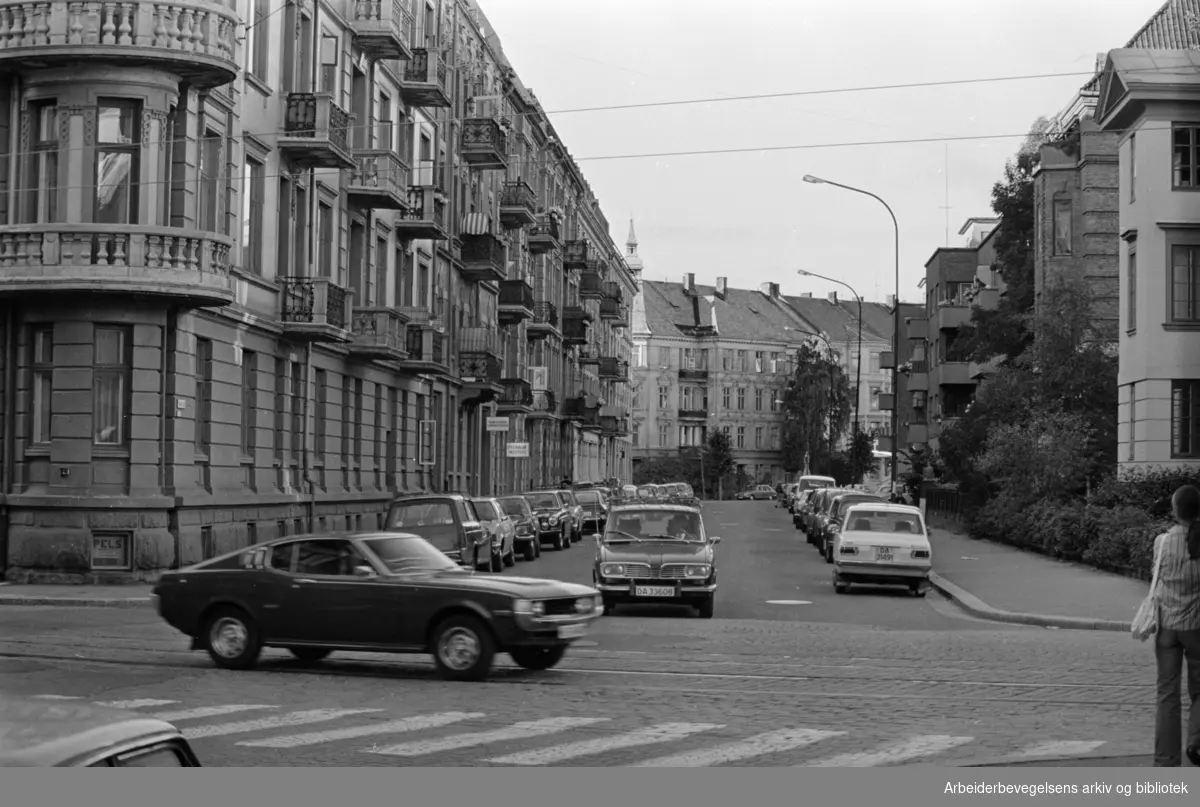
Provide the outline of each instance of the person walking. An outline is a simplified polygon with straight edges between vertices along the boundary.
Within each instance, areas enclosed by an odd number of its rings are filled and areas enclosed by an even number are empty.
[[[1157,667],[1157,699],[1154,767],[1181,767],[1182,729],[1182,682],[1185,660],[1187,672],[1187,688],[1190,706],[1187,724],[1186,755],[1193,766],[1200,767],[1200,489],[1190,484],[1176,490],[1171,500],[1176,526],[1155,538],[1154,559],[1157,576],[1155,593],[1158,609],[1158,627],[1155,637],[1155,651]]]

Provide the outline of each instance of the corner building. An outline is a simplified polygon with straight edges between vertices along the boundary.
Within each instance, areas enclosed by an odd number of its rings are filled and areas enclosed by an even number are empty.
[[[143,578],[260,540],[309,530],[375,528],[394,494],[429,490],[502,493],[563,478],[627,477],[628,304],[638,285],[612,241],[598,202],[532,92],[516,77],[480,8],[462,0],[235,2],[20,3],[0,0],[0,131],[10,149],[0,165],[0,312],[3,510],[0,516],[0,564],[9,580]]]

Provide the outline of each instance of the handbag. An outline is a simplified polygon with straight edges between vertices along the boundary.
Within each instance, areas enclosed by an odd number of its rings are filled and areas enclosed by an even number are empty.
[[[1158,631],[1158,605],[1157,592],[1161,563],[1162,551],[1155,551],[1154,563],[1150,591],[1140,605],[1131,623],[1131,633],[1133,637],[1143,642],[1147,640]]]

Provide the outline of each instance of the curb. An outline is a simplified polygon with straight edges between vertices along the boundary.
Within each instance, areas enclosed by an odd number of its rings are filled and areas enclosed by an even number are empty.
[[[1001,610],[988,605],[964,589],[931,571],[929,579],[934,588],[971,615],[987,620],[1006,623],[1075,630],[1096,630],[1128,633],[1131,629],[1131,623],[1111,620],[1103,620],[1074,617],[1022,613]]]
[[[1072,756],[1068,757],[1031,759],[1025,758],[1002,758],[990,761],[966,763],[950,767],[1063,767],[1065,763],[1087,762],[1096,764],[1090,767],[1108,767],[1103,763],[1115,761],[1143,760],[1147,763],[1144,767],[1153,767],[1153,754],[1134,754],[1120,755],[1104,754],[1096,755]],[[1127,766],[1131,767],[1142,767],[1144,766]]]
[[[151,597],[125,598],[83,598],[25,595],[0,595],[0,606],[43,606],[66,607],[109,607],[120,608],[151,607],[153,602]]]

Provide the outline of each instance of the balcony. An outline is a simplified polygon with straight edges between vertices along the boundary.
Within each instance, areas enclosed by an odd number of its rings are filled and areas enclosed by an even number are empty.
[[[508,166],[508,151],[507,134],[496,118],[467,118],[462,123],[462,132],[460,144],[460,154],[463,161],[476,168],[487,170],[506,170]]]
[[[401,98],[407,105],[426,108],[447,108],[451,106],[447,65],[438,52],[422,48],[412,50],[411,57],[405,62],[401,73],[400,92]]]
[[[599,366],[601,361],[600,350],[593,345],[581,346],[575,355],[575,360],[581,367],[586,366]]]
[[[234,301],[234,280],[229,276],[231,239],[217,234],[169,227],[77,223],[6,225],[0,233],[0,294],[20,297],[31,293],[108,294],[144,295],[168,299],[185,307],[224,306]]]
[[[599,362],[598,375],[603,380],[627,381],[629,376],[628,369],[628,363],[622,360],[611,357],[601,357]]]
[[[892,411],[895,407],[895,398],[894,394],[888,393],[882,393],[878,395],[878,409],[885,411]]]
[[[584,270],[588,269],[588,264],[589,242],[581,240],[567,241],[564,247],[563,265],[566,270]]]
[[[290,93],[287,97],[283,134],[276,139],[281,152],[295,167],[312,168],[353,169],[358,165],[349,147],[350,115],[334,102],[331,93]]]
[[[694,368],[680,368],[678,375],[679,381],[707,381],[709,377],[709,372],[707,368]]]
[[[598,300],[604,297],[601,274],[598,267],[598,263],[593,261],[590,267],[582,271],[580,277],[579,296],[583,299],[594,299]]]
[[[501,224],[507,229],[517,229],[533,224],[536,220],[537,197],[532,189],[523,179],[512,182],[506,182],[502,190],[500,205],[500,216]]]
[[[444,334],[438,332],[426,325],[407,325],[406,350],[407,357],[399,363],[402,369],[413,374],[428,374],[446,376],[450,375]]]
[[[536,221],[528,231],[527,240],[528,249],[531,254],[538,255],[544,254],[560,248],[560,229],[557,221],[547,213],[541,213],[536,216]]]
[[[500,282],[498,309],[499,321],[501,325],[513,325],[530,318],[534,315],[534,308],[535,304],[533,288],[524,280],[505,280]]]
[[[980,362],[972,361],[968,363],[968,377],[972,380],[977,382],[993,375],[1002,363],[1002,357],[998,356],[985,362]]]
[[[281,322],[285,336],[299,341],[337,343],[351,342],[355,337],[350,329],[352,320],[351,305],[353,295],[327,278],[286,277],[281,280]]]
[[[694,420],[706,421],[708,417],[708,413],[707,409],[679,409],[677,413],[680,420]]]
[[[460,330],[458,343],[459,365],[459,375],[465,386],[486,390],[495,393],[499,393],[503,366],[502,354],[496,329],[481,327],[469,327]]]
[[[910,404],[912,409],[922,410],[927,407],[928,395],[926,391],[917,390],[910,393]]]
[[[551,334],[559,335],[558,327],[559,319],[557,308],[553,303],[542,301],[536,301],[532,311],[532,316],[526,325],[526,336],[530,341],[542,339]]]
[[[928,320],[924,318],[909,318],[906,323],[906,328],[907,338],[911,340],[918,340],[925,341],[928,337]]]
[[[348,15],[351,28],[355,36],[355,41],[361,51],[373,60],[409,60],[412,56],[409,43],[413,27],[413,19],[404,0],[348,0]]]
[[[365,210],[378,209],[403,210],[408,206],[409,194],[409,168],[396,153],[387,149],[354,150],[355,167],[350,171],[346,197],[351,205]]]
[[[907,390],[912,391],[928,391],[929,385],[928,367],[926,362],[922,360],[915,360],[910,363],[912,368],[908,376],[906,386]]]
[[[602,283],[602,291],[605,299],[613,300],[619,303],[623,301],[623,292],[620,284],[613,281],[606,281]]]
[[[588,344],[591,317],[584,309],[578,306],[564,307],[562,326],[562,337],[564,344],[576,346]]]
[[[532,403],[529,411],[527,415],[527,419],[543,419],[553,417],[558,414],[558,403],[553,390],[538,390],[532,392]]]
[[[533,410],[534,402],[534,393],[529,382],[521,378],[506,378],[501,380],[502,391],[496,400],[497,411],[503,413],[528,413]]]
[[[954,304],[939,304],[935,310],[934,319],[937,330],[956,330],[967,324],[970,320],[971,312],[970,306]]]
[[[461,271],[465,278],[472,282],[497,282],[506,279],[507,245],[506,241],[493,234],[475,235],[462,234],[461,265]]]
[[[895,366],[894,352],[890,351],[885,351],[880,353],[880,370],[892,370]]]
[[[436,186],[410,186],[407,191],[407,206],[393,219],[393,226],[398,236],[403,239],[416,239],[447,240],[449,236],[447,225],[446,201]]]
[[[393,308],[363,308],[355,307],[353,311],[352,332],[355,340],[348,346],[350,354],[362,357],[387,361],[401,361],[407,358],[407,329],[408,317],[400,310]]]
[[[611,327],[617,328],[628,327],[628,315],[626,307],[622,305],[619,301],[609,298],[605,298],[600,300],[599,312],[600,318],[608,321]]]
[[[563,401],[562,414],[568,419],[576,422],[581,428],[595,430],[600,429],[599,414],[599,405],[589,406],[587,396],[574,396]]]
[[[923,423],[918,424],[912,423],[907,426],[906,431],[906,438],[909,443],[927,443],[929,440],[929,429],[927,424]]]
[[[24,70],[64,68],[78,71],[81,78],[87,74],[90,64],[158,69],[175,76],[197,89],[208,89],[234,82],[240,70],[242,50],[237,37],[240,21],[235,9],[214,0],[167,0],[163,2],[132,0],[125,2],[19,2],[0,0],[0,65],[17,75]]]
[[[933,379],[930,381],[938,387],[949,385],[970,385],[974,383],[971,379],[969,373],[969,363],[962,361],[943,361],[932,368]]]

